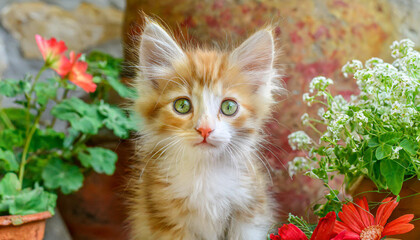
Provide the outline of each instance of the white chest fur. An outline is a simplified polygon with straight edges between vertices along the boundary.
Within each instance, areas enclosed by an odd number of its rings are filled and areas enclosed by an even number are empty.
[[[222,234],[234,209],[244,207],[250,199],[249,184],[250,179],[240,170],[225,161],[211,162],[201,162],[197,163],[196,161],[181,161],[189,164],[183,164],[183,166],[175,166],[170,169],[168,173],[171,184],[168,189],[175,198],[185,198],[189,209],[192,213],[184,220],[190,228],[190,230],[198,234],[205,239],[217,239],[214,233]],[[198,161],[202,161],[205,159],[200,159]],[[209,161],[215,160],[211,159]]]

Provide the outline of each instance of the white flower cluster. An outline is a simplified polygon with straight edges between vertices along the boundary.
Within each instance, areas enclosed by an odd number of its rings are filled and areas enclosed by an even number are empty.
[[[292,177],[297,174],[296,173],[304,171],[308,171],[312,169],[313,162],[309,161],[308,160],[307,158],[303,157],[295,157],[293,160],[288,162],[288,172],[290,177]]]
[[[333,84],[333,80],[323,77],[314,77],[309,86],[309,93],[303,94],[303,100],[309,105],[321,102],[325,105],[317,110],[318,118],[312,118],[306,113],[300,118],[304,125],[312,128],[320,134],[319,142],[324,149],[324,156],[336,157],[332,150],[338,146],[347,153],[359,151],[367,145],[362,143],[387,132],[401,133],[406,137],[410,136],[415,139],[420,147],[420,53],[414,49],[414,43],[409,40],[401,40],[393,43],[391,47],[392,55],[395,59],[393,63],[385,63],[382,59],[376,58],[369,59],[365,64],[357,60],[350,61],[342,67],[343,76],[353,76],[359,88],[359,94],[346,99],[340,95],[333,96],[328,89],[329,85]],[[289,142],[293,150],[307,150],[313,141],[302,130],[289,135]],[[392,153],[388,156],[392,159],[399,159],[401,147],[393,146]],[[296,162],[290,163],[292,172],[296,170],[297,163],[302,164],[310,164],[298,158]],[[326,131],[321,132],[317,125],[322,123],[326,126]],[[416,163],[420,165],[420,159],[413,159]]]
[[[311,82],[310,83],[309,88],[309,92],[312,93],[316,90],[319,91],[325,91],[325,90],[329,85],[333,84],[333,81],[331,79],[323,77],[324,76],[319,76],[314,78],[313,78]]]
[[[312,141],[310,137],[303,131],[298,131],[293,133],[288,136],[289,144],[293,150],[307,150],[308,148],[312,143]]]

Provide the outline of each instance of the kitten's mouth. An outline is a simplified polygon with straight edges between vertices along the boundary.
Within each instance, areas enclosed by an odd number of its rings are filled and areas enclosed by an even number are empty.
[[[206,141],[206,140],[205,138],[202,142],[194,144],[194,146],[203,146],[216,147],[216,146]]]

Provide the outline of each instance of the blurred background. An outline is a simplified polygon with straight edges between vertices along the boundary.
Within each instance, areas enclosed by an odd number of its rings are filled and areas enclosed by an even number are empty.
[[[140,12],[162,19],[174,31],[176,36],[187,35],[189,41],[208,45],[217,44],[225,45],[226,38],[231,43],[237,43],[268,22],[275,26],[275,34],[283,53],[279,60],[285,75],[283,79],[287,94],[279,98],[280,102],[274,114],[275,120],[267,124],[270,143],[266,155],[272,167],[273,184],[272,190],[281,207],[278,212],[285,218],[289,212],[312,220],[311,207],[326,190],[320,182],[301,175],[290,178],[287,172],[287,162],[299,154],[290,149],[287,139],[289,133],[304,128],[300,123],[300,117],[305,112],[317,111],[317,107],[308,107],[302,103],[301,95],[307,91],[310,79],[321,74],[334,80],[334,92],[347,96],[357,93],[355,82],[342,76],[340,67],[351,59],[367,60],[372,57],[382,58],[386,61],[391,60],[389,46],[395,40],[409,38],[420,46],[420,0],[235,0],[44,0],[36,1],[14,0],[0,0],[0,77],[21,78],[27,73],[35,73],[43,65],[34,38],[35,33],[47,38],[52,37],[65,41],[70,50],[86,52],[97,49],[125,59],[122,81],[130,82],[133,75],[133,67],[137,60],[137,40],[142,22]],[[60,214],[47,223],[46,239],[125,239],[123,195],[121,189],[131,147],[130,142],[121,142],[117,139],[101,139],[91,144],[112,146],[120,155],[116,173],[112,177],[93,174],[86,179],[83,188],[75,194],[59,197],[59,208]],[[118,103],[124,103],[119,99],[114,99]],[[338,179],[335,186],[341,185]]]

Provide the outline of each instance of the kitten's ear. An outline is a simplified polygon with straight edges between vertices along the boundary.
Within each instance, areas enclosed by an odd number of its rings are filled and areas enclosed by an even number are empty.
[[[161,27],[156,23],[146,18],[146,24],[143,31],[141,39],[139,57],[141,70],[146,78],[153,80],[158,78],[165,73],[167,69],[171,67],[174,61],[183,57],[184,53],[182,50],[170,35]]]
[[[255,81],[259,84],[263,84],[270,80],[273,73],[274,50],[274,40],[271,31],[267,30],[260,30],[254,34],[250,37],[231,53],[230,58],[233,64],[239,65],[240,69],[251,78],[251,80]]]

